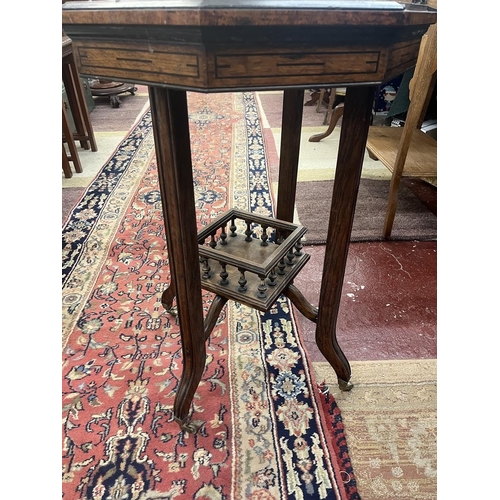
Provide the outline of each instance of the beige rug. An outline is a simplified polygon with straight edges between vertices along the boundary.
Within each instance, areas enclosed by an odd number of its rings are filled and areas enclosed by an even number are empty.
[[[317,382],[325,380],[341,411],[351,459],[356,476],[358,491],[363,500],[387,500],[391,499],[432,500],[437,498],[437,361],[433,359],[420,360],[351,361],[353,389],[349,392],[342,392],[338,387],[335,374],[327,362],[313,362]]]

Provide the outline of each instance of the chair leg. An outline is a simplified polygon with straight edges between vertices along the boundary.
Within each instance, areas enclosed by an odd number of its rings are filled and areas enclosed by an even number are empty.
[[[65,86],[70,108],[72,111],[78,138],[83,149],[88,150],[90,145],[90,149],[94,152],[98,150],[95,137],[89,115],[82,84],[77,69],[73,53],[63,58],[62,71],[63,81]]]
[[[66,178],[71,178],[73,174],[72,173],[69,161],[65,147],[63,141],[62,146],[62,167],[64,174]]]
[[[63,140],[67,143],[70,152],[70,156],[69,160],[72,161],[74,166],[77,173],[82,173],[83,169],[81,165],[77,149],[74,141],[73,134],[70,127],[65,105],[63,101],[62,106],[62,118]]]
[[[379,160],[377,156],[375,156],[375,155],[368,147],[367,149],[367,153],[368,151],[369,158],[375,161],[378,161]]]
[[[401,174],[399,175],[395,172],[393,172],[389,189],[388,204],[384,223],[383,234],[383,238],[386,239],[390,238],[397,208],[398,192],[401,178]]]
[[[322,103],[324,98],[325,90],[326,89],[321,89],[320,92],[319,97],[317,101],[316,108],[316,112],[318,113],[320,112]]]
[[[325,114],[323,125],[326,125],[329,121],[330,116],[333,110],[333,105],[335,101],[336,97],[336,89],[332,88],[330,92],[330,96],[328,104],[326,113]]]
[[[388,205],[384,224],[383,237],[388,239],[391,234],[397,206],[397,197],[401,178],[403,174],[405,164],[414,131],[416,130],[423,112],[423,107],[426,102],[429,89],[432,83],[434,73],[437,69],[437,25],[435,24],[430,26],[428,32],[423,36],[413,77],[410,83],[410,103],[407,114],[405,124],[403,128],[394,164],[389,193]]]
[[[344,103],[341,103],[335,107],[332,114],[329,127],[325,133],[319,134],[314,135],[309,138],[309,142],[320,142],[324,138],[328,137],[333,131],[339,120],[343,116],[344,108]]]
[[[62,77],[67,96],[67,103],[72,113],[75,131],[74,136],[78,138],[82,148],[88,150],[89,148],[89,141],[86,139],[87,135],[84,123],[82,118],[83,114],[78,94],[75,86],[79,83],[75,79],[70,65],[64,63],[67,58],[63,59],[62,70]]]

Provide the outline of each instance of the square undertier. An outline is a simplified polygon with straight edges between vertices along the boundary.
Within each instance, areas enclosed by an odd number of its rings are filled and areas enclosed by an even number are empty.
[[[250,212],[234,209],[224,214],[198,233],[201,279],[203,288],[216,294],[239,302],[262,311],[267,311],[307,262],[311,256],[302,252],[299,242],[307,230],[303,227],[278,219],[262,217]],[[271,238],[263,244],[262,239],[236,231],[236,232],[227,231],[228,222],[235,225],[236,221],[250,224],[254,229],[255,223],[266,228],[266,235],[271,228]],[[246,290],[242,290],[239,281],[243,276],[246,280]],[[227,275],[225,279],[221,276],[224,264]],[[276,232],[279,232],[280,244],[275,242]],[[212,239],[213,248],[206,243],[207,238]],[[220,238],[223,227],[226,238]],[[207,270],[207,264],[211,270]]]

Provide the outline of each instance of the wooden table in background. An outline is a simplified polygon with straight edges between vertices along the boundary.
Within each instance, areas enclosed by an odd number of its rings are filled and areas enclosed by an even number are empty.
[[[63,5],[63,27],[73,41],[80,74],[116,81],[132,81],[149,86],[158,171],[173,287],[176,296],[182,342],[183,370],[174,405],[174,415],[182,429],[194,432],[196,428],[188,421],[191,404],[205,367],[206,354],[203,312],[186,91],[218,92],[279,89],[284,90],[282,137],[276,219],[293,222],[304,90],[316,87],[347,87],[332,201],[329,222],[320,296],[318,308],[311,306],[298,291],[286,291],[299,310],[316,323],[316,344],[336,372],[341,389],[350,390],[351,368],[337,341],[336,326],[351,231],[374,96],[377,86],[415,65],[421,37],[436,20],[436,11],[425,6],[403,5],[395,1],[317,0],[242,0],[236,4],[228,0],[132,0],[125,2],[101,0],[90,2],[69,2]]]

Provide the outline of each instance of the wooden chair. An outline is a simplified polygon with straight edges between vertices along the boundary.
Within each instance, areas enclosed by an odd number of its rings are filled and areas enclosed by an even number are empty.
[[[65,102],[62,102],[62,168],[66,178],[71,178],[73,174],[71,169],[70,162],[73,163],[75,171],[79,173],[83,172],[73,134],[70,125],[67,113]],[[65,142],[68,145],[69,155],[66,149]]]
[[[68,105],[72,115],[76,130],[73,135],[83,148],[87,150],[90,148],[93,152],[97,151],[97,146],[84,93],[72,49],[72,43],[71,39],[63,34],[62,39],[62,78],[65,88],[68,100]]]
[[[328,128],[324,133],[316,134],[309,137],[309,142],[319,142],[323,139],[327,137],[332,133],[341,117],[343,116],[344,106],[344,102],[340,102],[332,111],[330,122]],[[325,119],[327,118],[328,112],[326,113]]]
[[[345,97],[346,89],[344,88],[331,88],[329,100],[323,123],[323,125],[329,124],[328,129],[323,133],[314,135],[309,138],[309,142],[318,142],[327,137],[332,133],[342,116],[343,116],[344,106],[343,98]],[[320,97],[318,101],[316,111],[319,112],[321,104],[323,101],[323,97],[326,89],[321,89],[320,93]],[[337,101],[342,100],[341,103]]]
[[[413,78],[410,83],[410,102],[404,127],[388,127],[372,126],[369,130],[367,145],[368,152],[371,158],[380,160],[392,173],[389,191],[388,203],[383,230],[383,238],[390,238],[397,207],[397,198],[401,177],[437,178],[437,141],[420,130],[435,82],[434,74],[437,70],[437,24],[430,27],[427,33],[423,36]]]
[[[311,95],[311,100],[305,103],[305,106],[309,106],[316,105],[316,112],[319,113],[322,111],[322,104],[326,104],[327,108],[322,125],[326,125],[330,121],[330,125],[326,133],[315,136],[312,136],[318,139],[308,139],[312,142],[319,142],[321,139],[330,135],[338,121],[343,114],[343,98],[345,97],[346,89],[344,88],[330,88],[322,88],[313,92]],[[327,90],[329,94],[327,98]]]
[[[97,151],[97,146],[81,82],[72,50],[72,40],[63,33],[62,38],[62,79],[67,97],[67,102],[63,99],[62,106],[62,168],[66,178],[71,178],[73,174],[71,168],[71,162],[76,172],[79,173],[83,172],[75,140],[79,141],[81,147],[87,150]],[[73,118],[74,124],[76,130],[72,130],[67,112],[70,111]]]
[[[330,93],[328,100],[327,108],[324,119],[323,126],[327,124],[334,110],[341,106],[343,111],[343,101],[345,97],[346,92],[346,88],[337,88],[333,87],[329,89],[324,88],[320,90],[320,94],[319,98],[317,102],[316,112],[321,112],[321,105],[324,101],[324,95],[328,89]],[[337,120],[342,116],[341,114],[337,119]]]

